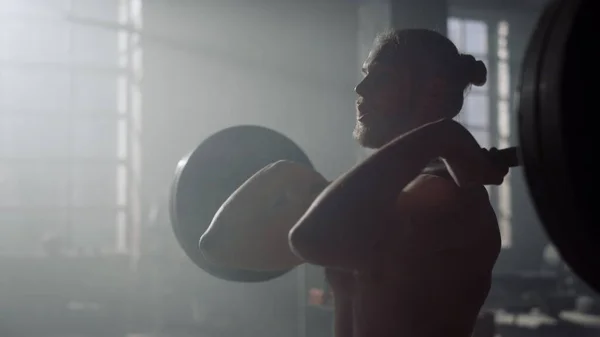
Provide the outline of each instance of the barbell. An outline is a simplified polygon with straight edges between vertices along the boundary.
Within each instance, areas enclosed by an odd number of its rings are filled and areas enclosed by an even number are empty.
[[[594,259],[600,249],[594,242],[600,237],[596,223],[587,219],[591,214],[591,175],[586,174],[590,166],[590,123],[583,122],[584,113],[591,110],[592,67],[597,66],[598,54],[584,39],[584,33],[593,32],[591,21],[592,11],[589,0],[558,0],[550,3],[543,13],[532,36],[524,59],[517,97],[519,147],[500,150],[500,159],[515,167],[518,151],[518,162],[524,169],[526,182],[536,210],[550,239],[555,245],[563,258],[581,278],[595,289],[600,291],[600,278],[595,275],[600,266],[600,259]],[[279,270],[253,270],[229,267],[210,261],[199,249],[199,240],[230,196],[243,184],[268,165],[283,160],[296,163],[314,170],[308,156],[291,140],[278,132],[261,126],[242,125],[226,128],[210,136],[178,163],[171,191],[170,208],[171,223],[177,240],[187,255],[199,268],[220,279],[238,282],[262,282],[278,277],[291,270],[293,266]]]
[[[201,143],[197,148],[180,160],[177,166],[171,191],[169,211],[171,223],[176,239],[186,254],[199,268],[212,275],[224,280],[240,282],[261,282],[284,275],[289,270],[273,271],[258,271],[229,268],[206,259],[199,248],[199,239],[205,233],[217,211],[230,195],[251,176],[267,165],[280,160],[286,160],[302,164],[312,168],[312,164],[307,155],[291,140],[280,133],[265,127],[248,125],[230,127],[213,134]]]

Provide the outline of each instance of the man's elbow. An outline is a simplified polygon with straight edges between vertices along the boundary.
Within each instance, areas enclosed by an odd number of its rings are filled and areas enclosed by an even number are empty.
[[[310,232],[300,227],[296,226],[290,230],[288,237],[290,248],[292,252],[306,262],[317,265],[327,265],[327,257],[330,252],[328,252],[329,248],[315,233]]]
[[[304,262],[320,266],[345,269],[349,270],[357,268],[356,259],[350,254],[345,254],[346,250],[339,241],[327,239],[321,232],[316,233],[311,231],[306,231],[301,228],[295,227],[289,233],[289,243],[291,251],[298,257],[302,259]]]

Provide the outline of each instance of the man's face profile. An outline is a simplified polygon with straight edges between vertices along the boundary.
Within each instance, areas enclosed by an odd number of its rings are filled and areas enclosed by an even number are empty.
[[[362,70],[364,77],[356,87],[355,90],[359,97],[356,102],[356,123],[353,135],[360,145],[367,148],[379,148],[401,134],[409,130],[410,120],[410,110],[408,72],[396,61],[393,67],[388,53],[380,47],[371,51],[363,65]]]

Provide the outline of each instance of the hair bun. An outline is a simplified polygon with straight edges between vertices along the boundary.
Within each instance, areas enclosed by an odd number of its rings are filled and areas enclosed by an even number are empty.
[[[483,61],[475,59],[472,55],[466,54],[461,54],[460,58],[467,77],[469,83],[476,86],[482,86],[486,83],[487,79],[487,69]]]

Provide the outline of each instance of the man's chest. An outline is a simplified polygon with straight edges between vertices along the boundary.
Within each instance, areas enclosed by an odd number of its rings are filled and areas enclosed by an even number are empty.
[[[326,269],[326,279],[331,289],[334,296],[338,298],[342,296],[347,299],[352,299],[356,301],[367,298],[376,299],[380,301],[385,301],[385,298],[396,297],[400,295],[405,295],[403,289],[414,289],[419,283],[420,275],[426,274],[427,265],[420,266],[409,261],[396,261],[396,264],[391,264],[383,263],[379,265],[375,265],[367,270],[355,271],[343,271],[331,269]]]

